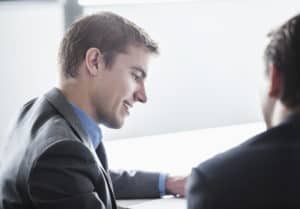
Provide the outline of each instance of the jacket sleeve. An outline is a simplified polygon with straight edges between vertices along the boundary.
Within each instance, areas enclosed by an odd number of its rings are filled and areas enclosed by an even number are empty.
[[[104,191],[102,195],[95,192],[95,182],[98,181],[103,183],[103,188],[105,188],[105,183],[103,178],[101,181],[102,176],[92,155],[88,149],[79,142],[67,140],[69,141],[65,141],[59,142],[46,149],[36,161],[31,170],[28,181],[31,198],[36,208],[50,209],[54,208],[59,209],[64,209],[68,208],[77,209],[105,209],[108,201],[110,201],[108,196]]]
[[[117,199],[128,199],[151,198],[159,198],[160,194],[158,186],[159,177],[160,173],[153,172],[133,171],[126,171],[122,170],[114,171],[110,170],[110,174],[113,184],[114,189],[116,196]]]
[[[188,209],[207,209],[209,208],[208,203],[208,198],[207,183],[204,176],[199,169],[195,168],[192,171],[187,184],[187,199]]]

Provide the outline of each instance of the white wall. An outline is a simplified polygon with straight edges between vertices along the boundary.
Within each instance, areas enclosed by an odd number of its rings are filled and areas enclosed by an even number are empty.
[[[147,105],[138,105],[131,113],[123,130],[112,130],[104,129],[106,139],[124,138],[210,127],[250,122],[261,120],[258,95],[259,77],[263,69],[261,59],[265,36],[271,27],[280,23],[298,10],[300,2],[290,0],[279,3],[269,0],[262,3],[258,1],[218,0],[210,1],[189,1],[185,3],[170,3],[118,5],[109,5],[98,7],[90,7],[86,9],[87,13],[97,10],[108,10],[116,12],[127,17],[143,27],[160,43],[161,55],[152,63],[147,86],[149,101]],[[56,58],[58,45],[62,35],[63,25],[63,10],[61,5],[53,3],[0,3],[0,55],[1,63],[0,94],[1,98],[0,119],[0,137],[2,138],[7,130],[8,122],[12,116],[28,99],[41,94],[56,84]]]
[[[56,56],[59,42],[63,31],[63,11],[61,5],[54,3],[20,3],[0,2],[0,57],[1,63],[0,72],[0,95],[1,99],[0,118],[0,140],[6,135],[9,124],[17,110],[29,99],[41,94],[49,89],[56,84],[57,78]]]
[[[104,129],[106,138],[128,137],[134,135],[165,133],[184,130],[212,127],[249,122],[258,121],[262,119],[260,112],[259,83],[263,70],[262,56],[267,34],[269,30],[294,14],[300,7],[300,2],[291,0],[278,2],[274,1],[250,1],[228,0],[198,1],[184,1],[160,3],[150,3],[116,4],[106,3],[97,7],[93,6],[86,7],[85,13],[104,10],[115,12],[128,18],[144,28],[153,38],[159,42],[161,49],[161,55],[151,67],[148,83],[148,90],[149,100],[148,104],[138,106],[128,120],[127,124],[121,131]]]

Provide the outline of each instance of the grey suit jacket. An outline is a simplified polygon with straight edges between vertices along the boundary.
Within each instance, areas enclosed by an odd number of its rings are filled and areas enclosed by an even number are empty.
[[[188,182],[188,209],[215,209],[219,208],[242,209],[296,209],[300,208],[300,198],[299,200],[300,189],[300,115],[294,115],[278,126],[268,130],[252,138],[239,146],[217,156],[201,164],[194,168]]]
[[[0,171],[0,208],[79,208],[83,209],[94,208],[99,208],[116,209],[115,195],[113,189],[114,186],[120,198],[125,198],[150,197],[159,196],[159,192],[157,187],[159,174],[139,172],[134,173],[124,172],[111,172],[111,178],[108,169],[105,151],[103,144],[100,144],[96,151],[93,148],[88,137],[69,104],[65,98],[58,89],[53,89],[42,97],[37,99],[32,100],[25,105],[20,112],[13,128],[9,139],[4,150],[5,160],[2,160]],[[114,183],[110,182],[112,177]]]

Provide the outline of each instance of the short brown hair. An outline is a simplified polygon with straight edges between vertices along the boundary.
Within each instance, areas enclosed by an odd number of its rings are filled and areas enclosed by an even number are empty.
[[[66,33],[61,43],[59,53],[59,63],[65,77],[76,77],[78,73],[78,69],[80,65],[85,58],[86,51],[90,48],[94,47],[99,49],[103,55],[104,61],[107,66],[112,64],[116,55],[119,53],[124,52],[129,45],[134,45],[143,46],[151,52],[157,54],[158,52],[158,46],[149,36],[145,31],[132,22],[120,16],[110,12],[101,12],[80,18],[72,24]]]
[[[281,100],[287,107],[292,108],[300,105],[300,13],[290,19],[285,23],[277,29],[268,34],[270,41],[265,50],[265,61],[267,65],[267,74],[268,72],[268,66],[270,62],[275,66],[278,71],[282,73],[283,79],[283,86],[282,91],[280,97]]]

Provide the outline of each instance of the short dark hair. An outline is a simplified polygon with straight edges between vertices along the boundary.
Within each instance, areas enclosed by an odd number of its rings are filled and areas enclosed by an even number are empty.
[[[103,55],[104,61],[107,67],[113,63],[115,57],[118,53],[125,52],[127,47],[131,45],[143,46],[152,53],[158,54],[158,45],[149,36],[145,31],[130,21],[120,16],[110,12],[102,12],[100,13],[92,14],[79,19],[72,24],[66,33],[61,43],[58,57],[60,66],[65,77],[76,77],[78,73],[78,69],[80,65],[85,58],[86,53],[88,49],[94,47],[99,49]]]
[[[292,108],[300,105],[300,13],[290,19],[277,29],[269,33],[270,41],[265,50],[264,56],[267,67],[267,73],[269,73],[268,66],[271,62],[275,66],[278,71],[282,73],[283,79],[283,86],[281,94],[280,99],[287,107]]]

